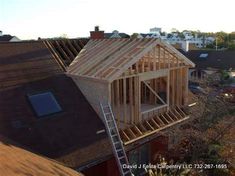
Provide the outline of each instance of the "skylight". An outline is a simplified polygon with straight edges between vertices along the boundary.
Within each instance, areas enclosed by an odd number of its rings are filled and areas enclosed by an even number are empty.
[[[202,58],[207,58],[208,57],[208,53],[201,53],[199,57]]]
[[[62,111],[62,109],[58,103],[54,96],[51,92],[45,92],[43,93],[31,95],[28,95],[28,98],[37,116],[40,118],[44,116],[56,113]]]

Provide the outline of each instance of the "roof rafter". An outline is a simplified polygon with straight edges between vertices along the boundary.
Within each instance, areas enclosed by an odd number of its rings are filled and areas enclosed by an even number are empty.
[[[68,69],[68,73],[71,75],[83,77],[88,77],[101,80],[103,79],[111,82],[119,77],[146,55],[148,53],[155,49],[154,48],[158,46],[163,52],[165,57],[166,55],[168,59],[161,64],[168,64],[169,67],[171,59],[175,60],[179,66],[184,64],[193,67],[194,65],[193,63],[178,51],[168,44],[158,39],[101,39],[99,40],[90,40],[87,45],[83,49],[83,51],[79,53]]]

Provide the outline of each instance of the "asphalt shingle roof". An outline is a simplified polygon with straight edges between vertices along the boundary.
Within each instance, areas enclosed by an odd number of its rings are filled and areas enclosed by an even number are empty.
[[[223,51],[205,50],[191,50],[187,52],[181,50],[179,51],[183,54],[193,62],[195,63],[197,68],[204,69],[209,68],[222,69],[226,70],[233,69],[234,71],[235,67],[235,51]],[[199,57],[201,56],[207,56],[205,57]]]

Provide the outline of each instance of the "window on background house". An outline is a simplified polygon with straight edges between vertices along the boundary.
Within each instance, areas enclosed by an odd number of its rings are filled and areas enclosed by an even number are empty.
[[[28,95],[28,98],[31,105],[33,109],[37,116],[37,117],[41,118],[46,116],[49,115],[63,111],[61,107],[54,96],[51,92],[45,92],[43,93],[36,94],[30,95]]]

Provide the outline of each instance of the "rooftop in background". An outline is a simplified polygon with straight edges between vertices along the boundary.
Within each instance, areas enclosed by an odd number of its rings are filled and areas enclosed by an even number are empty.
[[[95,30],[94,31],[90,31],[90,38],[93,39],[102,39],[117,38],[130,38],[130,36],[128,34],[124,33],[119,33],[119,31],[115,30],[111,33],[105,33],[104,31],[100,31],[99,28],[99,26],[95,26]]]
[[[7,34],[2,35],[4,34],[3,33],[0,29],[0,42],[16,42],[21,40],[18,38],[18,37]]]
[[[225,50],[221,51],[209,50],[191,50],[187,52],[185,52],[181,50],[178,50],[187,57],[193,62],[195,63],[197,68],[203,69],[212,68],[225,70],[229,70],[230,69],[235,70],[235,51]]]
[[[104,38],[130,38],[130,36],[128,34],[124,33],[119,33],[119,31],[115,30],[111,33],[104,33]]]
[[[0,42],[13,42],[20,41],[20,39],[15,36],[7,35],[0,35]]]

